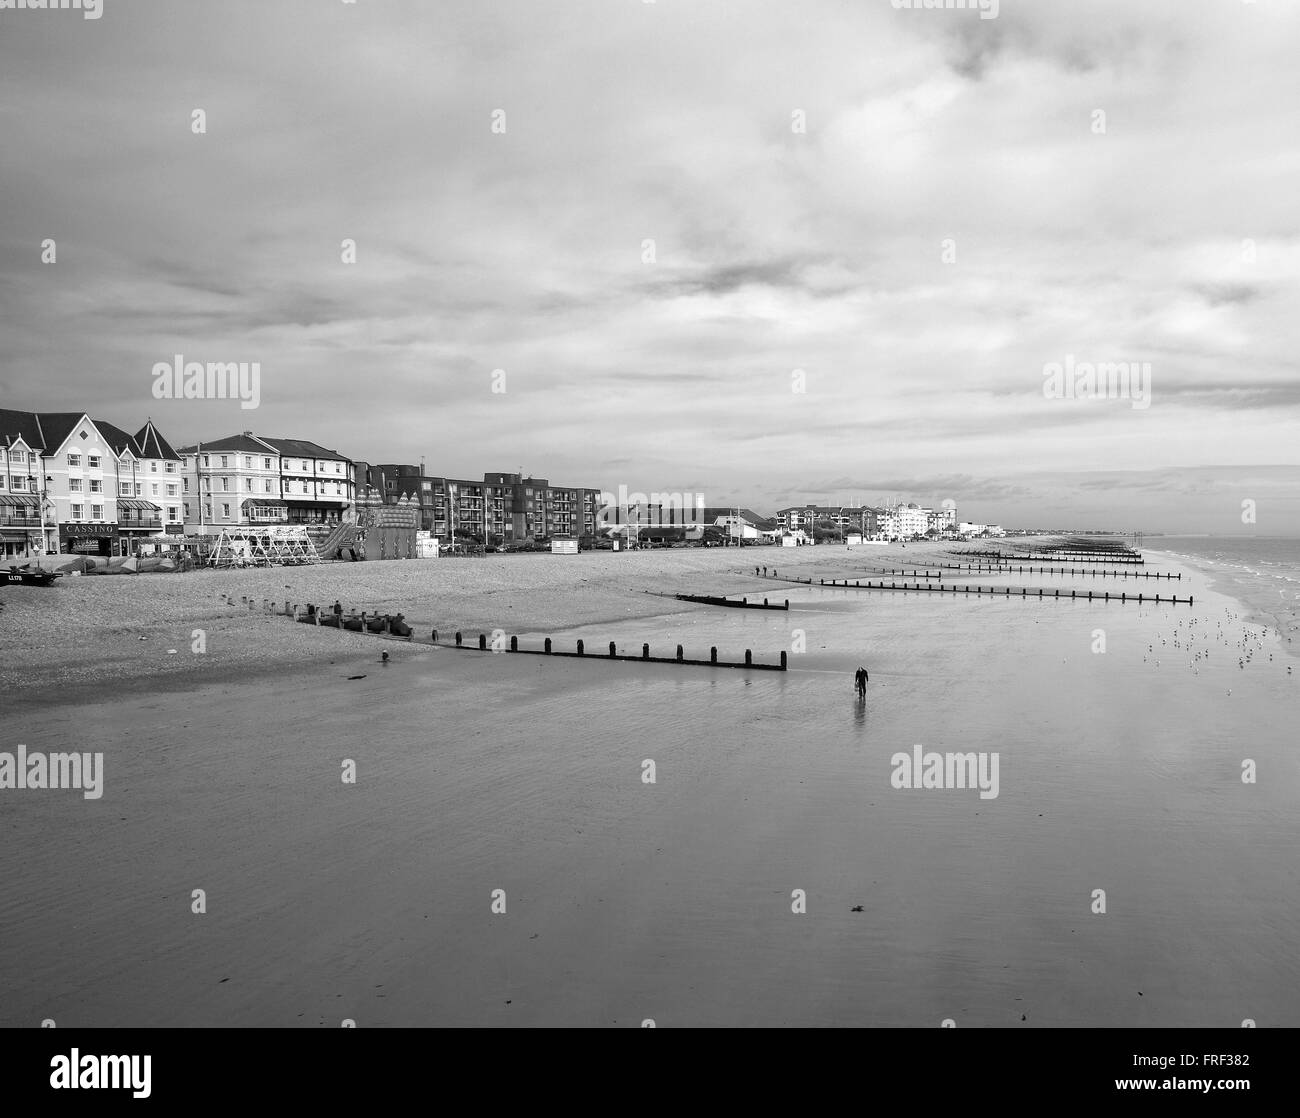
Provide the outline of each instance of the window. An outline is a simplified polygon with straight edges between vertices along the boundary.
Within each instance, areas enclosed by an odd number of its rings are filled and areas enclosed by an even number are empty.
[[[81,467],[81,456],[79,453],[71,452],[67,455],[69,467]]]
[[[230,503],[222,503],[221,507],[222,511],[222,518],[228,520],[230,517]]]
[[[220,478],[221,486],[221,490],[224,492],[229,491],[229,478],[225,477]]]
[[[210,466],[210,460],[209,455],[204,454],[202,457],[202,463],[205,468]]]
[[[76,493],[82,492],[83,482],[81,478],[69,478],[68,484],[69,488],[69,492]]]
[[[96,469],[101,467],[101,457],[97,455],[88,455],[88,464],[89,468]]]
[[[127,482],[119,482],[119,496],[129,497],[131,494],[131,483]],[[77,484],[79,488],[80,483],[78,480]],[[70,488],[72,483],[70,482]]]
[[[264,493],[273,493],[272,485],[272,481],[269,479],[264,479]]]
[[[169,460],[165,464],[165,472],[170,473],[176,473],[176,462]]]
[[[173,506],[168,506],[168,522],[173,524],[178,522],[177,509]]]
[[[71,511],[70,514],[72,520],[79,520],[83,519],[83,514],[84,506],[81,504],[73,503],[70,507]]]
[[[154,473],[158,472],[157,465],[157,461],[150,460],[150,472]]]
[[[134,496],[138,498],[142,495],[142,483],[135,483],[134,488]]]
[[[272,469],[272,460],[268,457],[263,457],[263,469],[268,470]]]
[[[252,457],[247,455],[244,458],[244,465],[245,469],[252,469]]]
[[[203,506],[203,513],[205,518],[210,521],[212,518],[212,505],[206,502]]]
[[[99,521],[104,519],[103,512],[103,504],[92,504],[91,509],[92,510],[91,519],[94,520]]]
[[[184,502],[183,508],[184,510],[184,518],[187,522],[191,519],[190,506],[190,502]]]
[[[94,479],[90,481],[90,493],[103,493],[103,484],[102,480]]]
[[[220,464],[222,468],[228,468],[228,455],[220,455]]]
[[[178,494],[178,487],[174,484],[168,484],[166,488],[168,497],[176,497]]]
[[[0,490],[3,490],[5,487],[5,475],[0,474]]]
[[[21,491],[26,489],[26,479],[21,476],[16,476],[12,478],[12,488],[16,491]]]
[[[159,493],[159,486],[156,482],[151,484],[150,488],[152,496],[157,496]]]
[[[303,472],[308,472],[309,470],[308,464],[305,460],[301,462],[301,468]]]
[[[189,477],[184,477],[182,482],[183,486],[183,490],[187,495],[189,492]]]
[[[335,473],[342,473],[342,464],[339,462],[335,462]]]

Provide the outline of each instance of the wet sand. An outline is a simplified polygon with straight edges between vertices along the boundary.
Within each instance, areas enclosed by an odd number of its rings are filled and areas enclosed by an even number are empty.
[[[328,652],[307,669],[293,659],[186,690],[157,690],[142,682],[74,704],[24,704],[8,722],[30,749],[99,748],[106,754],[106,793],[96,802],[72,792],[6,792],[0,1023],[80,1025],[498,1025],[825,1025],[1094,1026],[1300,1024],[1295,841],[1294,687],[1274,637],[1263,635],[1247,669],[1222,645],[1185,634],[1192,617],[1210,634],[1236,606],[1182,567],[1197,606],[1111,605],[790,588],[791,614],[710,609],[639,595],[642,571],[587,614],[588,624],[553,624],[562,606],[519,586],[523,638],[753,650],[760,656],[804,643],[784,675],[425,649],[263,619]],[[919,742],[927,749],[999,752],[1001,794],[891,788],[890,756]],[[500,616],[490,596],[459,605],[467,630]],[[800,565],[862,566],[862,557],[799,552]],[[853,699],[850,675],[859,662],[872,672],[866,703]],[[705,589],[724,589],[715,573],[681,570]],[[1241,784],[1242,758],[1256,761],[1259,783]],[[207,890],[207,914],[190,913],[194,888]],[[1091,913],[1093,889],[1106,889],[1107,914]],[[343,760],[357,761],[357,784],[340,782]],[[792,890],[807,892],[807,914],[792,914]],[[492,890],[506,890],[506,914],[492,914]],[[644,760],[656,762],[656,784],[641,782]]]

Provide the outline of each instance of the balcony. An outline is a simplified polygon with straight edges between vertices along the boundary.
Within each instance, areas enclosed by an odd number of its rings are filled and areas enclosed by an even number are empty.
[[[39,516],[4,515],[0,515],[0,526],[7,527],[31,527],[40,528],[42,523]]]
[[[118,522],[119,531],[159,531],[162,527],[162,520],[158,518],[146,518],[144,519],[123,519]]]

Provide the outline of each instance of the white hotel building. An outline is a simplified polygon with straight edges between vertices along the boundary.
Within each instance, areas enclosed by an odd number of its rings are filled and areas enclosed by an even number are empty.
[[[353,463],[344,456],[309,441],[263,437],[247,433],[179,449],[183,467],[184,520],[188,534],[218,535],[223,529],[294,524],[333,526],[355,518]]]

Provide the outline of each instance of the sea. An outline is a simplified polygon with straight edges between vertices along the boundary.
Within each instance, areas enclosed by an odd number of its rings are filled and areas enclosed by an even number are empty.
[[[388,666],[371,650],[312,673],[19,714],[7,729],[33,751],[84,738],[104,750],[105,795],[5,793],[0,1024],[360,1027],[418,1025],[635,1026],[1182,1027],[1300,1026],[1300,772],[1295,731],[1300,685],[1288,636],[1267,619],[1295,612],[1297,542],[1151,537],[1145,570],[1182,578],[952,573],[953,583],[998,587],[997,596],[756,584],[752,593],[790,602],[789,613],[724,609],[666,601],[662,615],[520,635],[520,648],[615,648],[698,658],[789,660],[784,673],[397,646]],[[836,564],[799,567],[796,554],[780,555],[783,574],[866,579],[870,557],[849,551]],[[869,671],[865,698],[852,687],[856,668]]]

